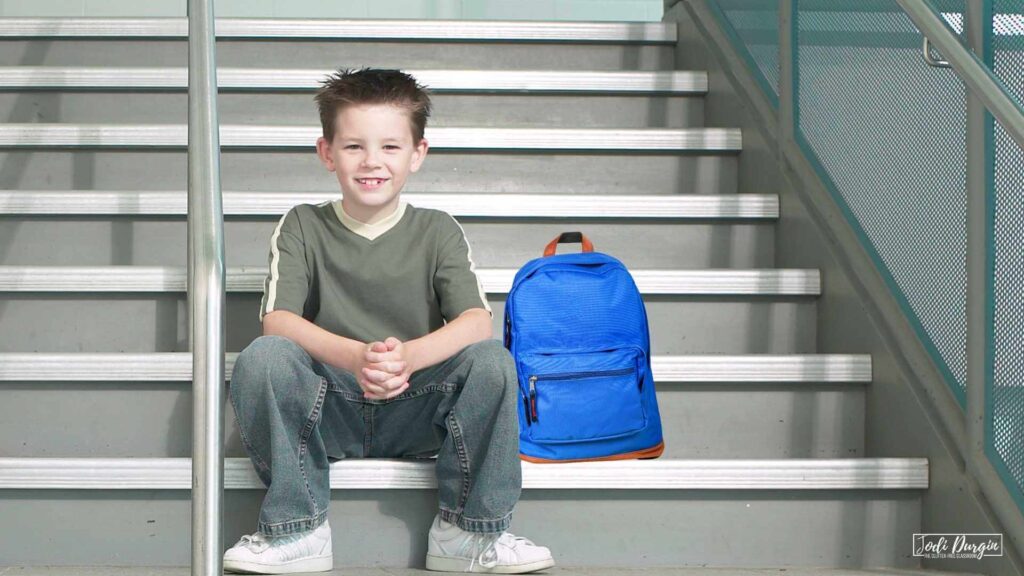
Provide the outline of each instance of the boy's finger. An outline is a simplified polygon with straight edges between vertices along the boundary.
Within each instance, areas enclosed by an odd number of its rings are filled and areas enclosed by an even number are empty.
[[[384,343],[388,351],[394,350],[401,342],[401,341],[394,337],[388,337]]]
[[[368,381],[362,378],[359,382],[364,391],[374,396],[381,396],[387,393],[387,391],[379,385]]]
[[[402,386],[407,382],[404,377],[400,376],[394,376],[383,382],[381,384],[384,388],[390,392]]]
[[[368,363],[381,363],[389,361],[397,360],[396,354],[389,352],[384,353],[376,352],[368,352],[364,353],[364,357]]]
[[[381,362],[368,364],[367,368],[384,372],[394,375],[399,374],[405,370],[406,366],[406,361],[383,361]]]
[[[407,389],[410,383],[406,382],[397,389],[391,392],[386,398],[390,399],[391,398],[399,395]]]
[[[381,384],[387,381],[393,377],[393,374],[386,372],[365,367],[363,369],[363,374],[366,379],[375,384]]]

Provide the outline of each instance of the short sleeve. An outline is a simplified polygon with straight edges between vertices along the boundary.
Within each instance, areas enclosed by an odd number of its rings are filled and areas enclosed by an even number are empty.
[[[293,206],[280,220],[271,237],[269,257],[269,270],[264,282],[264,291],[259,316],[261,324],[265,315],[275,310],[286,310],[302,316],[310,287],[310,277],[305,254],[305,244],[296,210]]]
[[[445,213],[440,220],[442,230],[439,236],[438,261],[433,281],[434,288],[439,300],[441,312],[446,321],[451,321],[467,310],[475,308],[483,308],[493,317],[493,313],[488,303],[485,292],[477,275],[471,249],[461,226],[454,218]]]

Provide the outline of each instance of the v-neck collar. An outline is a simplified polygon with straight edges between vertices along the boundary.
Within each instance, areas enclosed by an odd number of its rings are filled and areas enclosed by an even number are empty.
[[[400,202],[395,211],[390,215],[375,223],[365,223],[355,219],[346,213],[342,206],[342,200],[338,199],[332,203],[335,212],[339,220],[343,225],[354,233],[367,239],[372,241],[394,227],[402,218],[405,212],[407,205],[405,201]]]

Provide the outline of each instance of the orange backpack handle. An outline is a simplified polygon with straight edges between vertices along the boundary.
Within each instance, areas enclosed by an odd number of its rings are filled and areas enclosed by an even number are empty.
[[[589,239],[580,232],[564,232],[548,244],[544,251],[543,256],[547,257],[555,255],[558,243],[582,243],[582,252],[593,252],[593,245]]]

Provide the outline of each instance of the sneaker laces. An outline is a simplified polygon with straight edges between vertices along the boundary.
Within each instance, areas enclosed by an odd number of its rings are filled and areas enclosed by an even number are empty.
[[[300,539],[305,534],[289,534],[277,536],[266,536],[259,532],[248,535],[243,535],[238,544],[246,547],[253,552],[258,554],[264,551],[274,543],[284,543]]]
[[[471,537],[469,544],[473,547],[472,560],[467,572],[471,572],[478,561],[481,566],[489,569],[497,565],[499,561],[496,545],[500,543],[511,549],[516,547],[517,543],[522,542],[532,546],[533,542],[526,538],[514,535],[506,531],[498,535],[494,533],[474,533]]]
[[[270,546],[270,542],[269,538],[258,532],[250,535],[243,535],[237,545],[244,546],[256,553],[262,552]]]

